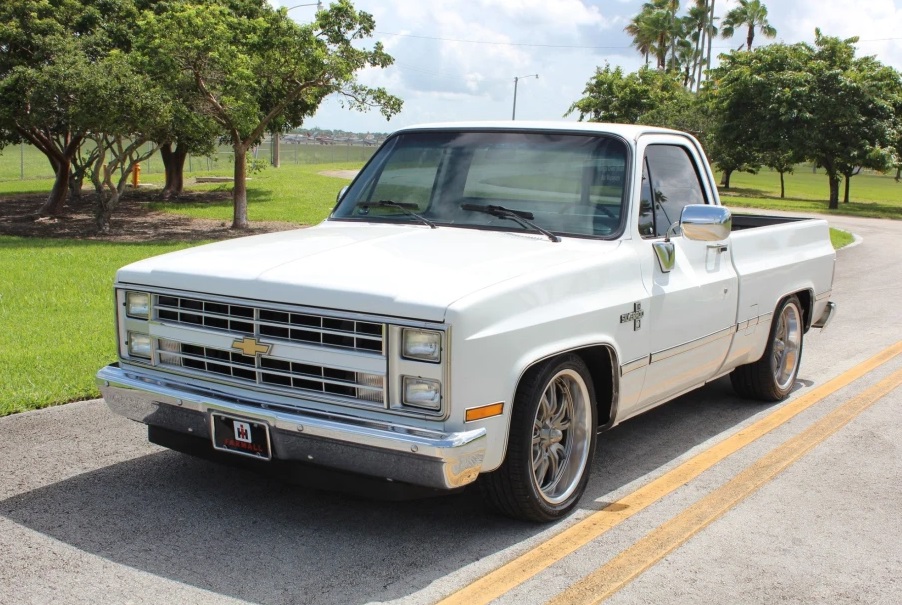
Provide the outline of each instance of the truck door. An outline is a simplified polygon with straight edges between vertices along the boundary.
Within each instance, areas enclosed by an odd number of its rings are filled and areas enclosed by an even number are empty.
[[[643,282],[650,296],[649,307],[642,322],[650,331],[651,348],[648,369],[636,412],[685,391],[715,376],[727,355],[735,329],[738,282],[730,257],[730,243],[689,241],[677,229],[671,230],[671,240],[674,244],[675,264],[669,272],[662,270],[653,245],[663,241],[672,225],[679,221],[684,205],[712,203],[714,197],[708,171],[699,169],[704,165],[695,146],[687,139],[684,145],[669,137],[659,142],[651,142],[644,148],[640,203],[638,210],[639,251],[643,270]]]

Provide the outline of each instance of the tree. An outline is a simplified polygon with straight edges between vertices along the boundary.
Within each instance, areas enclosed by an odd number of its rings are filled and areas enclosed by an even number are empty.
[[[140,70],[140,58],[114,51],[97,63],[98,71],[104,75],[91,92],[98,110],[94,124],[87,137],[94,145],[94,160],[90,173],[96,192],[96,224],[101,233],[108,232],[111,215],[117,209],[130,175],[136,164],[147,159],[155,152],[158,146],[150,141],[158,140],[170,125],[173,102],[164,86]]]
[[[361,110],[378,107],[387,118],[401,110],[401,101],[381,88],[370,88],[357,83],[355,74],[366,67],[387,67],[393,60],[377,42],[371,50],[358,49],[354,44],[372,34],[375,22],[369,14],[356,11],[348,0],[339,0],[318,13],[315,24],[300,25],[289,19],[284,9],[275,10],[264,0],[215,0],[208,2],[181,2],[160,14],[145,14],[140,25],[143,51],[159,58],[160,65],[175,78],[186,76],[193,82],[207,112],[222,129],[234,152],[233,229],[248,228],[246,178],[247,151],[259,142],[274,120],[283,120],[286,127],[299,125],[304,117],[312,114],[326,95],[339,92],[351,108]]]
[[[638,123],[643,115],[657,108],[668,105],[676,99],[683,99],[686,94],[678,75],[644,67],[635,72],[625,75],[620,67],[612,68],[608,64],[602,69],[596,69],[596,73],[588,82],[584,91],[585,96],[572,104],[564,116],[578,113],[580,120],[599,121],[621,123]]]
[[[844,40],[825,36],[817,29],[815,46],[774,44],[748,52],[734,52],[724,56],[721,65],[713,71],[704,92],[710,98],[718,123],[717,139],[721,150],[732,156],[741,151],[746,154],[792,153],[795,159],[806,158],[823,168],[828,176],[830,209],[838,209],[839,187],[845,171],[850,177],[856,166],[885,166],[892,156],[891,150],[896,133],[894,119],[894,104],[899,95],[900,81],[897,73],[870,57],[855,59],[855,38]]]
[[[725,39],[733,37],[737,28],[747,27],[746,44],[747,50],[751,51],[756,29],[767,38],[774,38],[777,32],[775,28],[770,25],[767,18],[768,14],[767,8],[758,0],[738,0],[740,5],[727,12],[722,22],[721,34]]]
[[[103,75],[97,69],[97,59],[126,41],[125,24],[134,21],[135,8],[130,0],[5,0],[0,6],[0,132],[5,143],[28,142],[45,154],[54,171],[55,179],[52,191],[38,213],[45,215],[59,214],[66,200],[73,160],[96,117],[97,107],[87,100]]]
[[[628,34],[633,37],[633,43],[646,60],[647,66],[649,54],[655,54],[657,61],[657,68],[663,70],[667,67],[667,56],[669,51],[673,61],[676,41],[679,36],[679,29],[680,23],[676,16],[679,6],[679,0],[652,0],[642,5],[642,9],[624,30]]]

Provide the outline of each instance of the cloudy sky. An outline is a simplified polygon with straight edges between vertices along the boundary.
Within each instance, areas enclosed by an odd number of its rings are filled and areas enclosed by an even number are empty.
[[[578,99],[596,67],[608,63],[632,72],[643,62],[622,30],[641,7],[643,0],[355,0],[355,7],[373,14],[376,24],[375,40],[381,40],[396,62],[390,69],[362,72],[360,79],[366,84],[383,86],[404,100],[404,109],[388,123],[376,111],[364,114],[344,110],[336,98],[327,99],[316,115],[306,121],[305,127],[382,132],[422,122],[458,120],[507,120],[511,118],[515,77],[537,75],[519,80],[517,99],[517,119],[561,119],[573,101]],[[854,4],[846,0],[766,0],[770,22],[778,31],[776,42],[813,42],[815,26],[829,35],[844,37],[859,36],[858,55],[873,55],[886,64],[902,71],[902,0],[868,0]],[[744,33],[729,40],[716,39],[714,46],[724,53],[744,42]],[[301,6],[289,12],[297,21],[312,19],[316,6]],[[719,17],[736,4],[736,0],[718,0],[715,4]],[[291,0],[269,0],[276,6],[295,6]],[[758,35],[754,45],[771,42]]]

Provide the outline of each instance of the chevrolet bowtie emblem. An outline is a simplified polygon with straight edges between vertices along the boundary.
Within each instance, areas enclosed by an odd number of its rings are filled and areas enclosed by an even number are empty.
[[[245,355],[248,356],[265,355],[269,353],[272,347],[272,344],[259,343],[253,338],[245,338],[241,340],[235,340],[232,345],[232,348],[239,350]]]

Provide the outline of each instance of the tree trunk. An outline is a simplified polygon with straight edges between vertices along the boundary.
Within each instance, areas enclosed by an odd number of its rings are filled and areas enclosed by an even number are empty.
[[[271,160],[272,166],[276,168],[280,167],[280,133],[276,132],[272,134],[272,149]]]
[[[733,171],[732,169],[724,169],[721,182],[721,186],[725,188],[730,188],[730,181],[731,175]]]
[[[780,175],[781,199],[785,199],[785,186],[784,171],[781,170],[779,173]]]
[[[67,198],[69,189],[69,178],[71,171],[71,161],[67,158],[63,161],[58,161],[54,184],[52,189],[47,199],[38,212],[39,216],[55,216],[61,213]]]
[[[86,167],[78,167],[70,171],[68,187],[68,195],[70,204],[75,204],[81,202],[81,195],[85,174]]]
[[[234,145],[234,163],[233,206],[234,211],[232,229],[241,230],[249,228],[249,223],[247,215],[246,161],[247,148],[243,145]]]
[[[852,174],[848,173],[843,175],[845,179],[844,186],[844,194],[843,203],[849,203],[850,195],[850,182]]]
[[[838,209],[840,177],[834,172],[828,170],[829,187],[830,191],[829,204],[828,208],[834,210]]]
[[[902,179],[902,166],[898,166],[897,169],[895,177],[895,181],[898,182]]]
[[[184,165],[188,155],[187,148],[179,143],[173,151],[171,142],[160,146],[160,152],[165,171],[165,183],[163,191],[163,199],[167,199],[177,198],[183,193],[184,183]]]
[[[712,50],[713,34],[709,31],[707,42],[707,70],[711,70],[712,54]],[[710,13],[708,21],[710,27],[714,24],[714,14],[715,0],[711,0],[710,5]]]
[[[112,188],[108,198],[102,191],[98,199],[98,205],[95,219],[99,234],[108,234],[110,229],[110,221],[112,214],[119,204],[120,198],[120,194],[116,187]]]

